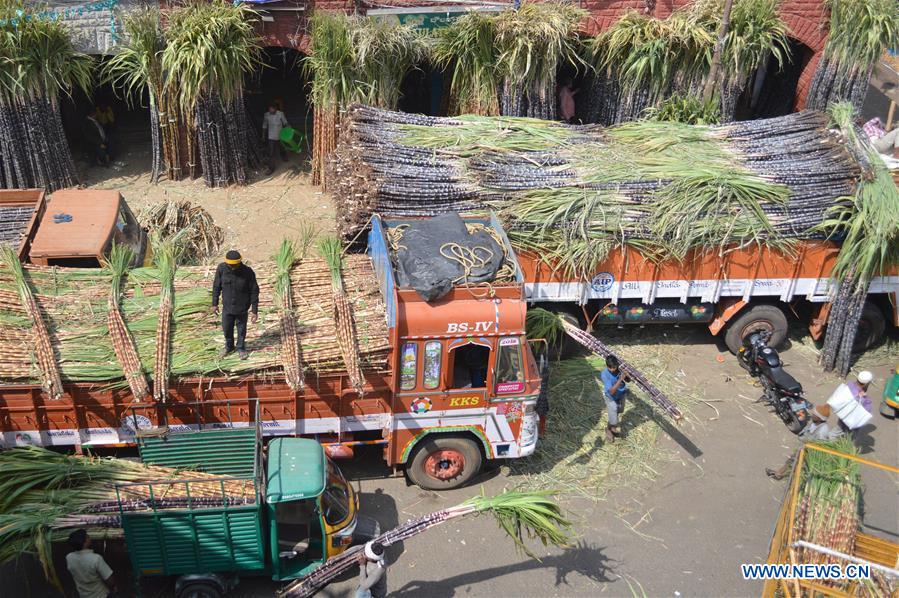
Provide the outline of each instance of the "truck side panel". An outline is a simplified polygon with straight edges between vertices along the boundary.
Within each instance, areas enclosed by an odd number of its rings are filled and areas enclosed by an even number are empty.
[[[246,427],[251,423],[258,399],[263,434],[267,436],[332,434],[367,431],[380,433],[390,425],[390,372],[367,372],[366,396],[359,398],[352,393],[350,381],[344,375],[309,376],[303,393],[295,393],[280,379],[206,380],[184,381],[172,385],[167,403],[168,420],[162,419],[154,404],[135,405],[128,389],[109,390],[90,384],[68,385],[62,398],[57,401],[47,400],[39,385],[0,385],[0,447],[29,445],[56,446],[91,445],[96,446],[129,444],[135,441],[135,428],[144,429],[166,424],[172,432],[199,428],[202,421],[207,427]],[[201,403],[200,408],[189,407],[187,403]]]
[[[141,576],[174,575],[199,572],[239,572],[262,571],[266,566],[264,549],[267,545],[261,519],[261,508],[255,506],[215,509],[163,511],[144,513],[125,513],[122,519],[133,567]]]
[[[839,249],[834,243],[822,242],[798,242],[793,256],[769,248],[753,246],[729,252],[722,256],[715,252],[692,252],[681,262],[672,260],[655,263],[633,249],[614,250],[587,282],[553,268],[531,253],[518,254],[526,282],[525,287],[528,301],[550,301],[584,303],[591,299],[610,300],[613,304],[622,299],[636,299],[648,305],[661,298],[675,298],[683,302],[692,299],[716,304],[722,297],[733,297],[748,301],[754,297],[767,297],[786,302],[798,299],[820,302],[828,301],[831,292],[830,277]],[[870,293],[894,293],[899,287],[899,272],[894,268],[885,275],[872,280]]]

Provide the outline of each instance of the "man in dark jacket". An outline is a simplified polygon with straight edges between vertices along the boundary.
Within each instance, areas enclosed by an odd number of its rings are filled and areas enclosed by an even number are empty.
[[[241,360],[245,359],[249,356],[245,349],[245,341],[248,317],[248,312],[252,308],[251,322],[256,324],[258,316],[259,289],[254,271],[243,263],[240,253],[235,250],[227,251],[224,262],[217,267],[214,280],[212,302],[214,313],[219,314],[219,295],[222,299],[222,326],[225,338],[225,347],[221,354],[222,358],[235,350],[234,335],[235,323],[237,328],[237,338],[236,349]]]

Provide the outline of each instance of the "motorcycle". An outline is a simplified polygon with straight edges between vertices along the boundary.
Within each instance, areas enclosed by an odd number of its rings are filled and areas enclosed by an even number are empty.
[[[810,420],[811,403],[804,398],[803,389],[800,383],[784,370],[778,352],[767,344],[772,334],[767,331],[757,331],[746,336],[738,353],[738,358],[741,366],[748,371],[750,375],[759,380],[764,392],[761,399],[773,408],[791,432],[798,434],[803,430]]]

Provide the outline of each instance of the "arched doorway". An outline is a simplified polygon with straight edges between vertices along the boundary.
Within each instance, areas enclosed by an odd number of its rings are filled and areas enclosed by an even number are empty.
[[[808,46],[793,38],[788,38],[789,59],[779,67],[773,55],[758,69],[751,84],[744,93],[742,118],[763,118],[780,116],[792,113],[794,109],[799,81],[802,73],[815,54]]]

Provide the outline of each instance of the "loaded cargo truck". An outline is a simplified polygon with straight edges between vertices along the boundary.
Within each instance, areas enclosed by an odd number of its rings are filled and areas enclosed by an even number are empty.
[[[175,597],[220,598],[237,584],[240,576],[265,576],[277,581],[292,580],[305,575],[352,544],[368,541],[380,533],[378,521],[359,515],[359,497],[335,463],[326,456],[319,442],[300,438],[275,438],[263,449],[261,430],[256,426],[242,428],[200,429],[185,433],[161,434],[154,431],[137,437],[142,462],[172,468],[187,468],[219,476],[210,478],[175,477],[161,480],[141,480],[116,486],[117,503],[128,553],[135,576],[135,595],[140,595],[141,577],[174,577]],[[187,498],[167,501],[166,497],[174,494]]]
[[[384,221],[375,216],[368,239],[368,256],[348,256],[361,276],[352,284],[370,288],[371,298],[366,300],[386,334],[383,366],[366,368],[362,394],[353,388],[348,372],[339,370],[308,373],[304,388],[291,389],[281,370],[231,372],[223,367],[213,375],[196,374],[171,377],[165,401],[134,404],[134,397],[125,384],[65,380],[63,397],[55,402],[46,396],[38,380],[0,384],[0,447],[28,444],[77,447],[133,445],[140,430],[163,428],[169,431],[196,429],[201,420],[210,426],[243,427],[254,425],[254,404],[259,403],[263,435],[307,437],[319,440],[332,457],[350,457],[359,445],[381,446],[386,464],[403,469],[414,483],[426,488],[453,488],[467,483],[487,460],[528,457],[535,449],[538,432],[537,399],[541,389],[541,372],[525,334],[525,305],[522,270],[499,222],[492,216],[465,221],[492,229],[500,240],[511,275],[482,288],[455,286],[444,298],[428,303],[413,289],[399,286],[387,234],[408,221]],[[218,325],[211,316],[201,325],[210,338],[219,338]],[[276,343],[267,337],[250,344],[251,355],[265,343]],[[211,279],[198,278],[193,287],[211,287]],[[316,317],[331,308],[329,297],[326,306],[313,312]],[[317,326],[326,331],[331,324],[325,321]],[[299,310],[309,303],[298,297]],[[156,342],[151,329],[146,343]],[[174,291],[176,310],[181,291]],[[470,374],[475,368],[483,374],[477,378]],[[142,408],[132,417],[132,407]]]
[[[744,337],[756,331],[766,330],[772,333],[771,345],[776,346],[785,341],[788,330],[788,314],[800,315],[807,320],[812,337],[817,340],[823,336],[831,301],[831,275],[840,245],[825,241],[798,241],[794,255],[788,255],[765,246],[738,248],[720,255],[717,250],[690,252],[684,260],[653,261],[633,248],[613,250],[588,279],[567,275],[532,253],[521,251],[517,254],[525,279],[524,286],[527,302],[559,313],[580,326],[644,326],[654,324],[699,324],[707,326],[713,336],[723,336],[728,349],[736,354]],[[876,344],[883,336],[887,326],[899,326],[899,265],[894,265],[885,273],[872,279],[856,342],[856,350],[864,350]]]
[[[43,189],[19,189],[15,190],[0,190],[0,243],[7,243],[16,248],[21,262],[47,266],[98,268],[114,243],[127,245],[135,252],[134,265],[143,264],[148,257],[147,234],[142,228],[119,192],[110,190],[70,189],[55,191],[48,200]]]

